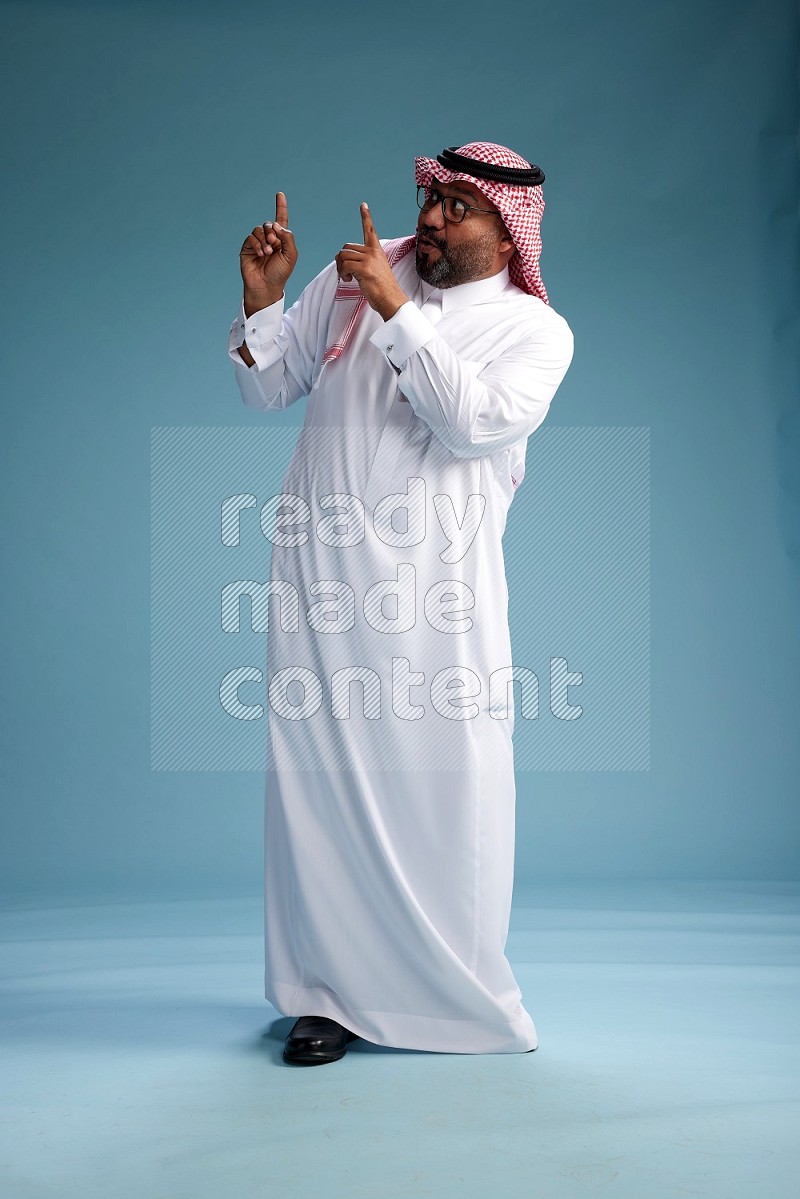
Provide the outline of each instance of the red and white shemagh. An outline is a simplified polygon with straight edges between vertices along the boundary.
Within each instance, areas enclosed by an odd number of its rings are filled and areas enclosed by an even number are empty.
[[[510,184],[475,177],[463,172],[449,169],[432,158],[416,157],[415,162],[416,184],[428,187],[435,180],[441,183],[452,183],[458,180],[470,182],[497,208],[515,245],[515,252],[508,264],[510,280],[520,289],[549,303],[547,293],[540,274],[539,261],[542,249],[540,227],[545,205],[541,184],[533,185]],[[331,340],[324,353],[323,364],[339,357],[347,346],[366,301],[354,278],[350,283],[339,282],[335,295],[335,306]],[[457,153],[494,166],[526,170],[532,165],[509,148],[498,144],[478,141],[460,146]],[[416,236],[392,240],[384,248],[392,267],[416,246]]]

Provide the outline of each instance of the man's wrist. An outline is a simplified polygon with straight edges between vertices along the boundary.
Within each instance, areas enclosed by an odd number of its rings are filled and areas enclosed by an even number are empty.
[[[402,306],[411,299],[400,289],[392,292],[390,296],[381,299],[375,306],[377,311],[384,321],[391,319]]]
[[[243,300],[245,317],[250,318],[255,312],[259,311],[276,303],[284,297],[284,291],[262,291],[256,292],[245,290]]]
[[[429,319],[412,300],[408,299],[395,313],[395,319],[389,318],[372,333],[369,339],[371,343],[384,353],[392,366],[402,368],[411,355],[429,343],[437,334],[436,328]]]

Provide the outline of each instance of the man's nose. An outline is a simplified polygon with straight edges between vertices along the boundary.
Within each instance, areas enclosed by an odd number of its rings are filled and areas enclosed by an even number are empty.
[[[422,225],[434,229],[443,230],[446,223],[444,219],[441,203],[436,203],[423,211],[420,215]]]

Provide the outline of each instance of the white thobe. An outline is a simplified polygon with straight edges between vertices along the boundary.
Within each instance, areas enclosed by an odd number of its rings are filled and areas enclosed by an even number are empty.
[[[246,318],[242,307],[230,330],[229,351],[244,404],[263,411],[281,409],[308,395],[305,420],[274,511],[271,581],[282,600],[270,599],[267,662],[269,692],[265,822],[265,996],[282,1015],[327,1015],[375,1044],[422,1050],[471,1053],[524,1052],[537,1047],[537,1034],[506,956],[514,867],[515,793],[513,762],[514,691],[502,539],[508,508],[525,471],[526,438],[540,425],[573,356],[573,335],[562,315],[510,283],[508,271],[442,291],[418,279],[413,250],[392,268],[409,301],[387,322],[366,304],[344,355],[323,365],[338,278],[332,262],[310,283],[287,313],[281,301]],[[245,339],[255,362],[249,369],[236,351]]]

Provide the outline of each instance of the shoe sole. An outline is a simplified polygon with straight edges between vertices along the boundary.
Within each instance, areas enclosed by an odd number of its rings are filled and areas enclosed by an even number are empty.
[[[283,1056],[283,1060],[290,1064],[307,1065],[328,1064],[342,1059],[345,1055],[344,1051],[334,1055],[310,1054],[305,1055],[288,1053],[284,1049]]]

